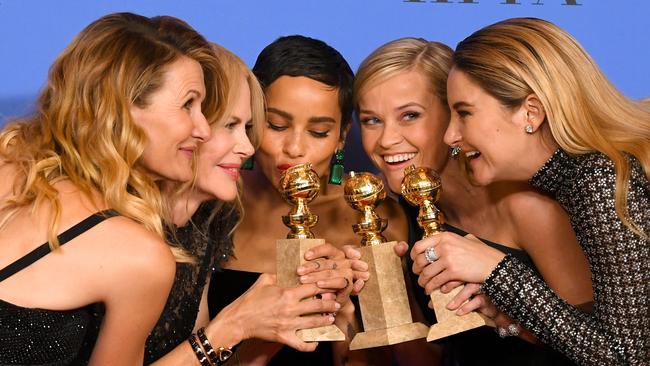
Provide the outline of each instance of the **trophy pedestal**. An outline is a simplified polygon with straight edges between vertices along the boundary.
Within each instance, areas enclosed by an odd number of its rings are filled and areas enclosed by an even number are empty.
[[[476,312],[472,312],[462,316],[455,315],[455,311],[448,310],[446,306],[461,290],[465,286],[459,286],[449,293],[444,294],[438,290],[434,290],[431,294],[431,299],[437,320],[436,324],[432,325],[428,333],[427,341],[432,341],[469,330],[483,326],[490,326],[494,327],[494,322],[486,316]]]
[[[359,295],[359,300],[364,328],[364,332],[356,334],[350,345],[350,350],[355,350],[395,344],[426,337],[427,327],[422,323],[413,323],[406,289],[403,272],[400,258],[394,253],[394,246],[398,243],[394,241],[360,248],[362,260],[368,263],[370,272],[370,278]]]
[[[303,254],[311,248],[325,243],[324,239],[280,239],[276,241],[277,249],[276,270],[278,286],[287,288],[300,286],[299,277],[296,272],[297,268],[306,262]],[[297,334],[303,341],[308,342],[333,341],[341,341],[345,340],[345,335],[339,328],[334,325],[330,325],[316,328],[299,330]]]

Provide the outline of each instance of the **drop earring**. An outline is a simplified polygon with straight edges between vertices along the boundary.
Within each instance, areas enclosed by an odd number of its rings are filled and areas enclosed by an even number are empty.
[[[534,128],[532,124],[527,124],[525,127],[525,132],[528,134],[532,134],[534,132]]]
[[[333,161],[331,165],[329,177],[329,183],[332,184],[339,185],[342,183],[342,179],[344,172],[344,149],[337,149],[334,156]]]
[[[252,155],[245,161],[243,163],[240,168],[242,170],[252,170],[254,166],[254,155]]]

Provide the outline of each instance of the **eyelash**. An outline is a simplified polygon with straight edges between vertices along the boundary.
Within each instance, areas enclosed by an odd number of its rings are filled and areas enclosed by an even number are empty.
[[[289,127],[283,126],[279,126],[274,124],[270,122],[267,122],[267,127],[271,129],[272,130],[277,131],[279,132],[284,131]],[[313,137],[318,138],[325,138],[329,136],[329,131],[320,132],[316,131],[309,131],[309,132]]]
[[[192,98],[190,99],[184,103],[183,108],[187,110],[191,109],[192,106],[194,102],[194,98]]]
[[[469,112],[461,110],[457,111],[457,113],[460,118],[463,118],[469,116],[470,114]]]
[[[368,117],[360,120],[360,123],[363,125],[370,126],[375,125],[380,123],[380,121],[378,118],[374,117]]]
[[[421,113],[417,112],[407,112],[402,115],[402,119],[408,120],[409,121],[414,120],[420,117]]]

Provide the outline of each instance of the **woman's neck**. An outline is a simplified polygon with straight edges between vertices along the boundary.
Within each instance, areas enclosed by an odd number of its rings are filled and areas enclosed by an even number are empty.
[[[205,194],[197,192],[196,190],[190,189],[178,194],[173,197],[172,212],[172,221],[178,228],[186,225],[202,203],[211,199],[211,197]]]
[[[459,164],[455,161],[449,161],[441,173],[442,187],[442,194],[438,206],[443,211],[448,222],[453,225],[463,227],[462,223],[471,220],[485,216],[486,212],[492,205],[492,199],[487,188],[479,186],[472,185],[460,168]]]

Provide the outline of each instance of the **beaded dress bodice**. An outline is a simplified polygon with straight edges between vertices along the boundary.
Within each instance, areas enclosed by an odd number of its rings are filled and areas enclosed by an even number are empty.
[[[614,202],[615,174],[613,162],[604,155],[595,153],[573,157],[558,149],[545,165],[531,178],[530,183],[554,197],[568,212],[578,240],[590,262],[594,292],[594,314],[585,313],[571,306],[556,296],[548,286],[526,266],[511,256],[506,256],[485,281],[483,289],[498,307],[513,317],[542,340],[580,364],[589,365],[650,365],[650,242],[629,229],[616,214]],[[630,156],[631,168],[628,195],[628,216],[646,233],[650,233],[650,185],[638,161]]]
[[[151,363],[160,358],[185,341],[192,333],[196,322],[200,301],[207,279],[219,264],[232,255],[232,243],[229,234],[237,221],[237,215],[231,206],[223,207],[211,221],[210,217],[216,201],[202,204],[187,225],[176,230],[175,236],[181,247],[194,257],[196,263],[177,263],[175,279],[166,304],[159,320],[150,334],[147,340],[145,352],[145,364]]]

